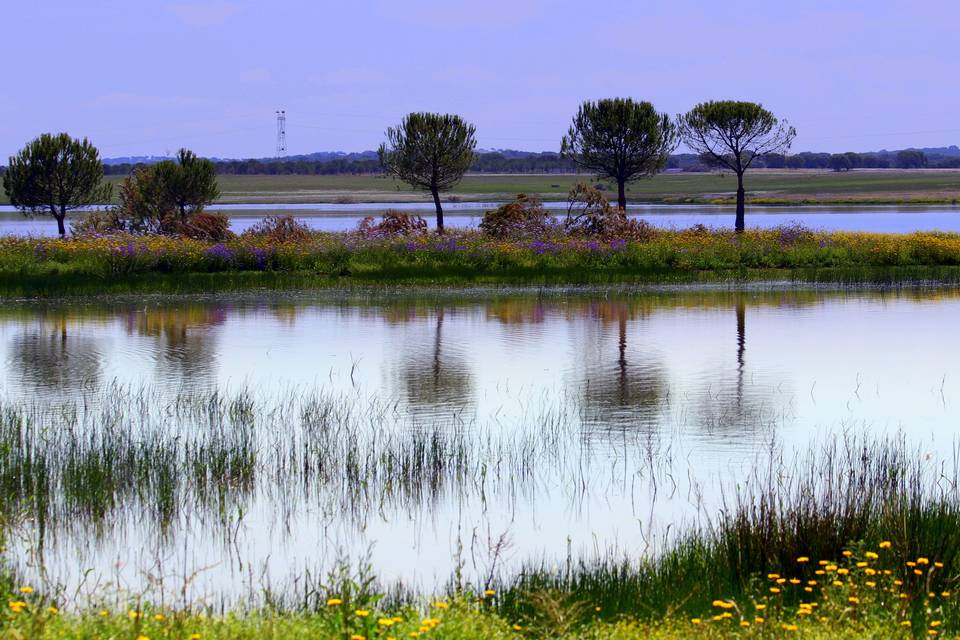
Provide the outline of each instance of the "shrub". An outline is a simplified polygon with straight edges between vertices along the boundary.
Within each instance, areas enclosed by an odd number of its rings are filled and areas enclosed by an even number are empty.
[[[221,213],[200,212],[190,216],[186,222],[175,226],[175,234],[192,239],[218,242],[235,236],[229,229],[229,218]]]
[[[71,232],[74,237],[90,237],[120,233],[128,231],[125,221],[121,219],[116,208],[107,208],[109,209],[92,211],[80,218],[71,221]]]
[[[547,229],[552,221],[550,214],[543,208],[542,201],[538,198],[524,194],[518,194],[513,202],[507,203],[495,209],[486,212],[479,226],[480,230],[493,238],[513,238],[542,235]]]
[[[310,229],[303,223],[296,220],[292,215],[271,215],[253,225],[242,234],[243,237],[260,237],[268,239],[272,242],[293,242],[307,240],[311,234]]]
[[[603,235],[608,238],[613,238],[640,242],[644,242],[652,240],[656,238],[658,234],[657,229],[647,221],[642,219],[629,219],[624,216],[607,221],[605,230]]]
[[[380,222],[375,224],[372,216],[365,217],[358,225],[358,231],[362,237],[391,237],[426,234],[427,230],[427,222],[420,216],[412,215],[396,210],[386,210]]]
[[[772,230],[776,235],[778,241],[781,246],[792,246],[799,243],[812,240],[814,236],[814,231],[797,221],[792,221],[787,223],[773,228]]]
[[[621,210],[613,208],[599,190],[584,183],[578,183],[568,194],[567,216],[564,225],[568,233],[579,235],[600,235],[608,233],[613,227],[623,224],[626,220],[626,216]]]

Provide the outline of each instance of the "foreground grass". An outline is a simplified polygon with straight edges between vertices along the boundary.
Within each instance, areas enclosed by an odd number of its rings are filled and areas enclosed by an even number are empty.
[[[20,593],[13,593],[0,620],[0,631],[4,638],[62,639],[127,638],[142,640],[173,638],[185,640],[323,638],[354,640],[401,638],[442,638],[458,640],[548,638],[587,640],[606,638],[627,640],[697,638],[878,638],[957,637],[943,625],[942,611],[933,611],[916,625],[910,620],[890,616],[882,604],[851,605],[849,595],[844,603],[827,601],[789,609],[762,608],[747,615],[733,601],[717,600],[714,612],[703,618],[646,621],[626,616],[607,621],[595,615],[586,620],[571,609],[544,609],[542,617],[519,623],[508,620],[496,612],[492,602],[496,595],[474,599],[462,598],[437,601],[423,607],[386,610],[371,606],[359,608],[332,597],[325,611],[309,613],[285,613],[266,611],[233,614],[187,613],[146,606],[133,606],[122,610],[98,609],[66,614],[53,605]]]
[[[0,570],[0,638],[374,638],[434,636],[442,638],[552,638],[813,637],[913,637],[956,634],[960,627],[960,483],[955,469],[907,446],[901,438],[873,440],[848,436],[833,438],[788,462],[775,454],[726,500],[718,515],[672,540],[661,554],[637,558],[588,559],[559,566],[533,565],[473,586],[456,577],[431,598],[401,588],[382,588],[368,570],[335,570],[318,581],[251,595],[249,603],[223,610],[196,603],[151,604],[146,598],[107,593],[79,598],[61,586],[41,587]],[[355,505],[373,497],[379,508],[408,492],[417,497],[449,486],[460,495],[491,465],[466,460],[476,446],[449,447],[430,437],[399,435],[378,448],[359,442],[367,427],[344,418],[342,412],[308,399],[309,411],[265,411],[244,396],[178,398],[175,410],[163,411],[178,431],[166,435],[146,424],[134,429],[132,416],[152,405],[149,397],[133,398],[120,389],[104,410],[110,424],[91,418],[83,422],[66,406],[24,414],[14,406],[2,407],[3,441],[14,444],[0,451],[0,485],[9,499],[0,517],[10,527],[18,518],[53,532],[91,522],[99,535],[108,535],[126,508],[158,526],[169,525],[180,505],[220,514],[222,504],[242,504],[260,485],[310,487],[344,496]],[[528,468],[536,481],[559,464],[549,454],[565,458],[562,430],[556,444],[541,436],[547,451],[500,464],[506,478]],[[323,474],[269,463],[294,458],[281,449],[285,441]],[[316,428],[297,443],[298,425],[279,426],[297,415]],[[492,448],[490,457],[504,460],[510,449]],[[81,424],[98,425],[95,437],[74,426]],[[357,448],[367,450],[368,462],[357,465]],[[266,433],[277,439],[253,446]],[[336,511],[350,517],[349,503]],[[341,439],[347,448],[324,440]]]

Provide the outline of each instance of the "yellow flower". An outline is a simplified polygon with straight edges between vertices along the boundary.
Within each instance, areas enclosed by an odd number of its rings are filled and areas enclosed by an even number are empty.
[[[148,636],[144,635],[138,635],[136,640],[150,640]]]
[[[796,562],[801,564],[809,562],[809,557],[803,556],[796,558]]]
[[[34,591],[32,587],[28,586],[23,586],[19,588],[19,592],[25,594],[30,594]]]
[[[327,600],[327,606],[338,606],[342,604],[342,599],[338,598],[332,598]]]
[[[691,621],[692,624],[697,625],[701,624],[702,620],[699,618],[695,618],[691,619]]]
[[[449,607],[448,603],[441,601],[439,601],[434,603],[434,607],[435,607],[439,609],[446,609]]]
[[[488,589],[484,591],[484,596],[489,597],[496,595],[496,591],[491,589]]]
[[[782,624],[781,627],[783,630],[792,632],[798,630],[798,626],[794,624]]]
[[[755,608],[759,611],[766,609],[767,605],[765,604],[757,604]]]
[[[108,617],[110,614],[110,612],[106,610],[100,610],[98,614],[101,617]]]
[[[837,571],[838,575],[845,575],[849,574],[849,570],[845,568],[839,568]]]
[[[941,625],[942,623],[943,622],[939,620],[935,620],[930,622],[930,626],[933,627],[937,627]]]
[[[775,594],[779,594],[781,590],[779,588],[775,587],[771,587],[769,590],[770,592]]]
[[[136,611],[132,610],[127,613],[128,617],[132,620],[136,620],[142,618],[143,613]]]
[[[381,618],[378,620],[378,624],[385,627],[389,627],[396,623],[394,621],[392,618]]]
[[[859,604],[860,601],[858,597],[852,596],[848,598],[848,601],[853,604]]]
[[[778,584],[784,584],[787,580],[784,578],[780,578],[776,580],[777,585]]]
[[[513,630],[518,631],[522,630],[522,627],[518,624],[513,624],[512,627]]]
[[[943,568],[944,566],[945,565],[941,562],[938,561],[933,563],[936,568]]]
[[[920,557],[916,560],[917,564],[928,565],[929,563],[929,559],[924,557]]]
[[[775,573],[771,573],[767,575],[768,579],[774,580],[780,578],[780,575]]]
[[[863,561],[859,562],[857,562],[856,565],[859,568],[863,568],[868,566],[868,563]]]
[[[844,586],[844,583],[842,581],[833,581],[832,585],[836,587],[840,587]]]
[[[762,617],[755,617],[754,622],[757,624],[761,624],[764,622],[764,618]]]
[[[52,606],[47,608],[47,612],[52,615],[56,615],[60,611],[55,607]]]
[[[361,617],[365,617],[369,616],[369,610],[365,610],[361,609],[354,612],[356,616]]]
[[[876,586],[876,582],[872,581],[866,581],[865,583],[867,587],[873,588]]]
[[[943,591],[941,594],[942,597],[949,597],[951,594],[951,592],[949,591]]]
[[[853,555],[852,551],[846,550],[845,549],[842,553],[843,556],[846,557],[850,557]]]
[[[742,627],[749,627],[750,625],[749,621],[743,620],[741,620],[739,624]]]
[[[354,634],[350,636],[350,640],[365,640],[367,639],[363,636],[358,634]]]
[[[799,583],[802,582],[798,579],[794,578],[789,580],[790,584],[795,585],[801,584]]]
[[[865,556],[869,559],[873,560],[879,558],[879,556],[877,553],[870,551],[866,551]]]
[[[153,615],[154,620],[159,622],[164,620],[164,618],[163,614],[158,614],[160,613]]]
[[[189,640],[201,640],[201,634],[197,633],[194,633],[189,636]]]
[[[901,621],[900,624],[901,626],[910,627],[912,624],[913,623],[909,620],[903,620],[905,621]]]

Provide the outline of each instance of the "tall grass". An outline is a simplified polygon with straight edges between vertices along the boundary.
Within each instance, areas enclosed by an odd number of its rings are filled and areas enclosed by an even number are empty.
[[[533,562],[516,575],[502,578],[499,584],[501,613],[516,617],[535,615],[529,593],[556,592],[600,608],[604,616],[633,615],[648,619],[704,615],[716,599],[731,599],[747,607],[768,595],[762,583],[768,574],[799,579],[803,585],[817,577],[818,560],[842,561],[846,550],[879,549],[882,541],[889,543],[890,564],[906,582],[910,607],[923,608],[927,592],[953,592],[960,577],[960,500],[956,460],[935,463],[900,439],[872,440],[868,436],[833,437],[789,460],[775,454],[746,482],[729,492],[720,510],[684,534],[663,553],[644,559],[628,558],[614,552],[591,558],[569,559],[561,566]],[[942,567],[919,578],[905,564],[919,557],[934,558]],[[812,596],[798,588],[784,591],[783,600],[794,605]],[[960,613],[955,598],[950,605],[953,614]],[[798,564],[797,558],[811,558],[810,563]]]

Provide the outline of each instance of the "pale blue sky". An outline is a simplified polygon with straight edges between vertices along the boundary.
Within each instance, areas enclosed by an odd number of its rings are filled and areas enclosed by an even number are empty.
[[[960,54],[957,49],[960,3],[953,1],[739,1],[589,2],[525,0],[383,2],[375,0],[254,2],[245,0],[149,1],[5,0],[0,18],[4,34],[3,80],[0,89],[0,156],[4,159],[37,133],[62,130],[92,138],[105,156],[161,154],[185,145],[204,155],[227,157],[270,156],[275,144],[274,110],[285,107],[288,114],[288,153],[376,148],[385,129],[411,110],[457,112],[477,126],[480,147],[555,150],[580,100],[612,96],[646,99],[673,115],[704,99],[733,98],[760,101],[799,128],[794,150],[861,150],[960,144]]]

